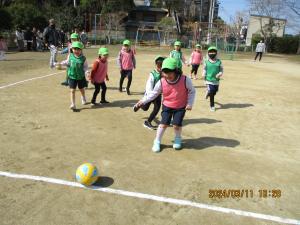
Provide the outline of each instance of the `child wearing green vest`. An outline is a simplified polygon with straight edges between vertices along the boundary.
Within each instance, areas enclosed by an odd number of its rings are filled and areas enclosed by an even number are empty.
[[[66,61],[61,62],[62,65],[66,65],[67,67],[67,71],[69,83],[71,94],[70,98],[71,102],[70,109],[74,110],[76,109],[75,102],[75,92],[78,85],[81,95],[81,101],[84,106],[86,103],[85,91],[84,88],[86,84],[86,75],[89,76],[88,65],[86,58],[82,53],[83,45],[82,43],[77,41],[72,43],[72,53],[70,53]]]
[[[156,69],[150,72],[150,75],[148,79],[146,84],[146,88],[144,96],[144,99],[146,99],[148,94],[149,96],[150,92],[152,92],[157,82],[160,81],[161,77],[161,70],[163,61],[166,57],[158,56],[155,60]],[[141,106],[141,108],[145,111],[147,111],[152,103],[154,106],[153,110],[147,120],[145,120],[143,126],[146,128],[154,130],[157,128],[150,123],[154,120],[158,113],[160,109],[161,105],[161,95],[159,95],[152,101],[146,104]],[[138,111],[140,107],[134,106],[133,111],[134,109],[134,112]]]
[[[205,61],[204,64],[203,72],[202,76],[204,77],[207,88],[206,96],[206,100],[209,96],[210,100],[210,110],[215,112],[214,97],[218,91],[220,78],[223,74],[223,68],[221,60],[217,58],[217,48],[214,46],[212,46],[208,48],[208,57]]]
[[[170,53],[170,58],[175,58],[177,61],[177,68],[181,69],[182,71],[182,63],[187,64],[188,64],[181,50],[181,42],[179,41],[175,41],[174,46],[174,51],[173,49]]]

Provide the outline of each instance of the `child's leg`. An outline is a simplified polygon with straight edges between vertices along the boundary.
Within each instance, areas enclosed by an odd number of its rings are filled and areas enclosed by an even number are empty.
[[[127,76],[128,80],[126,90],[128,95],[130,95],[130,88],[132,80],[132,70],[131,70],[127,72]]]
[[[200,65],[196,65],[195,68],[194,74],[194,78],[197,79],[197,74],[199,66]]]
[[[106,100],[106,92],[107,88],[105,82],[104,82],[100,84],[102,90],[101,93],[101,101],[99,102],[104,103],[108,103]]]
[[[70,89],[70,97],[71,103],[70,107],[71,109],[75,109],[76,108],[75,103],[75,89]]]
[[[91,102],[93,104],[95,104],[97,96],[100,91],[100,84],[98,83],[94,83],[95,88]]]
[[[80,91],[81,95],[81,101],[84,106],[86,103],[85,91],[84,89],[86,85],[86,80],[84,77],[82,80],[78,80],[78,87]]]
[[[158,96],[153,102],[154,106],[153,110],[150,115],[148,119],[148,123],[149,121],[150,123],[154,120],[158,113],[160,109],[161,103],[161,96]]]
[[[157,130],[155,141],[158,141],[160,143],[164,133],[168,125],[162,124],[160,124]]]
[[[119,91],[122,92],[122,88],[124,80],[126,76],[126,71],[122,70],[120,73],[121,77],[120,75],[119,87]]]
[[[177,150],[181,149],[182,145],[181,135],[182,129],[182,122],[185,115],[186,110],[183,108],[175,111],[173,117],[173,124],[175,136],[173,146],[174,149]]]

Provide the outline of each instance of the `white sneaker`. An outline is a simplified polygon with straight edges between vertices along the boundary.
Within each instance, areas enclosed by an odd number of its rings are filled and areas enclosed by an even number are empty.
[[[76,108],[75,104],[71,104],[70,107],[71,110],[75,110]]]
[[[87,99],[82,97],[81,100],[82,105],[86,105],[87,104],[86,100]]]
[[[210,111],[216,111],[215,107],[210,107]]]

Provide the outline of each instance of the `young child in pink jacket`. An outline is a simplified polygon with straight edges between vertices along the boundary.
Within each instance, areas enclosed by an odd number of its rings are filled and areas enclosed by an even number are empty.
[[[202,45],[198,44],[196,45],[196,49],[192,52],[190,60],[190,64],[192,65],[192,69],[191,71],[190,78],[193,79],[193,73],[194,75],[194,79],[197,79],[197,75],[198,69],[200,65],[201,64],[202,64],[203,57],[202,54],[201,50],[201,46]]]
[[[102,90],[101,95],[101,99],[100,103],[105,104],[105,103],[109,103],[106,99],[106,92],[107,88],[106,85],[105,80],[108,81],[109,80],[107,72],[108,68],[108,64],[107,60],[108,56],[108,49],[103,47],[99,49],[98,53],[99,57],[94,61],[90,79],[95,88],[91,102],[92,105],[96,105],[96,100],[97,96],[100,91],[100,86]]]
[[[125,78],[127,77],[128,80],[126,90],[127,94],[130,95],[130,88],[132,80],[132,70],[135,69],[136,65],[136,63],[134,53],[130,48],[130,46],[131,44],[129,40],[124,40],[123,42],[123,46],[120,52],[118,57],[117,62],[119,66],[121,75],[119,85],[119,91],[122,92],[123,84]]]

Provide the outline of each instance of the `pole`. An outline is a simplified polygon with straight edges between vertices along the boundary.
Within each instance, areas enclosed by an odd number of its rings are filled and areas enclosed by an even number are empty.
[[[76,9],[76,0],[73,0],[74,6]]]

